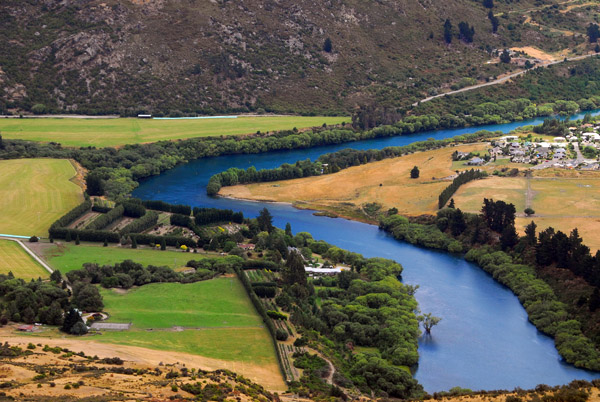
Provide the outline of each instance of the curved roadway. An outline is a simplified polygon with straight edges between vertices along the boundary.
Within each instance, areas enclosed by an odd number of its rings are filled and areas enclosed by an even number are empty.
[[[573,57],[541,64],[528,70],[525,70],[510,74],[492,81],[467,87],[452,91],[428,97],[412,104],[412,106],[417,106],[421,103],[427,102],[431,100],[436,98],[468,91],[488,86],[500,84],[534,69],[543,68],[568,61],[575,61],[580,60],[598,55],[597,53],[591,53],[585,55]]]

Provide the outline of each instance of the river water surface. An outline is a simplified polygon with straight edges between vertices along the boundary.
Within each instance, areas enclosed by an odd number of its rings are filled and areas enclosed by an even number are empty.
[[[314,216],[311,211],[299,210],[285,204],[261,203],[210,197],[206,196],[206,185],[212,175],[232,167],[247,168],[254,165],[257,169],[270,168],[308,158],[314,160],[322,154],[346,148],[363,149],[379,149],[388,146],[405,145],[430,138],[442,139],[483,129],[506,133],[520,126],[542,123],[542,118],[523,122],[463,129],[439,130],[403,136],[363,141],[315,148],[250,155],[231,155],[196,160],[146,180],[132,194],[136,197],[194,206],[224,208],[242,212],[248,217],[257,216],[259,210],[267,206],[274,218],[274,225],[283,228],[288,221],[294,233],[302,231],[310,232],[315,238],[370,257],[392,258],[403,265],[402,282],[421,286],[415,296],[422,310],[443,318],[440,324],[432,329],[432,336],[422,336],[419,342],[420,361],[415,376],[428,392],[447,390],[456,386],[478,390],[532,388],[541,383],[552,385],[565,384],[574,379],[587,379],[600,378],[600,374],[578,369],[564,363],[556,350],[552,339],[540,333],[527,319],[527,314],[511,291],[496,282],[481,269],[459,257],[446,253],[425,249],[395,240],[375,226],[348,220]]]

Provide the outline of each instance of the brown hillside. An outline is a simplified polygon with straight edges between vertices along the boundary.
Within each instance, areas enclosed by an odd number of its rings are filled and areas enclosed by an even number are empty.
[[[358,104],[376,101],[380,104],[407,105],[466,77],[481,81],[516,67],[485,62],[493,58],[489,51],[504,46],[538,46],[550,52],[582,42],[554,34],[550,37],[538,25],[522,24],[531,9],[537,10],[556,2],[525,0],[513,3],[497,1],[494,10],[501,17],[498,35],[492,35],[488,12],[478,0],[433,0],[330,0],[326,1],[290,0],[246,1],[206,0],[53,0],[35,1],[7,0],[0,3],[0,89],[0,111],[32,110],[37,103],[36,112],[122,113],[153,112],[177,113],[255,111],[301,112],[348,111]],[[475,39],[471,45],[457,39],[459,21],[466,21],[475,28]],[[453,22],[455,37],[450,47],[443,40],[443,23],[447,17]],[[322,50],[326,37],[331,39],[333,49],[329,53]],[[586,32],[583,24],[578,31]]]

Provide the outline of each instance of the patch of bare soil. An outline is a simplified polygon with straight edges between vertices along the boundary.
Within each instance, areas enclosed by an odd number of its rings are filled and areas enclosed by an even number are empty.
[[[100,215],[100,213],[91,211],[89,211],[83,215],[78,218],[70,224],[69,223],[68,228],[75,229],[81,229],[83,228],[90,222]]]

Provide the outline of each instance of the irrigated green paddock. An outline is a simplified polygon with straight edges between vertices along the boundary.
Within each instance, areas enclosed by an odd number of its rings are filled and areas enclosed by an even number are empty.
[[[277,363],[274,347],[267,330],[263,328],[238,328],[234,329],[207,329],[178,331],[166,330],[149,331],[143,330],[134,330],[119,332],[106,331],[99,337],[95,337],[90,339],[104,342],[143,347],[151,349],[189,353],[215,359],[273,367],[273,376],[280,376]]]
[[[106,331],[96,340],[162,350],[168,350],[189,353],[217,359],[277,367],[275,351],[269,334],[255,310],[237,277],[223,277],[190,284],[168,283],[157,283],[131,289],[125,293],[105,289],[101,290],[105,306],[105,310],[110,316],[109,322],[132,322],[132,330],[120,332]]]
[[[210,327],[221,328],[258,327],[262,326],[262,321],[255,311],[240,282],[236,277],[225,277],[188,284],[172,283],[158,283],[146,285],[128,290],[125,294],[111,290],[101,290],[106,310],[110,315],[110,321],[121,322],[132,322],[135,329],[159,328],[170,328],[174,326],[200,328]]]
[[[16,159],[18,160],[0,160],[0,233],[15,235],[36,236],[47,236],[48,229],[53,222],[78,204],[83,200],[82,189],[69,180],[76,175],[75,169],[68,160],[56,159]]]
[[[164,120],[128,118],[108,119],[61,119],[57,118],[25,119],[0,119],[0,130],[4,138],[48,142],[53,141],[68,146],[87,146],[104,147],[143,143],[199,137],[250,134],[258,131],[265,132],[297,128],[320,126],[324,123],[329,125],[352,121],[349,117],[338,117],[270,116],[245,116],[243,117],[231,118]]]
[[[145,248],[136,249],[116,247],[112,246],[103,248],[102,244],[94,245],[67,243],[62,242],[60,247],[55,245],[44,250],[44,256],[53,269],[57,269],[64,274],[72,270],[81,269],[84,263],[96,263],[100,265],[113,265],[128,259],[144,265],[165,266],[175,269],[184,267],[188,261],[203,258],[204,254],[186,253],[178,251],[164,250],[164,251]]]
[[[0,240],[0,274],[6,274],[11,271],[15,277],[27,280],[36,279],[40,277],[44,278],[49,276],[49,272],[47,271],[41,266],[17,243],[9,240]]]

